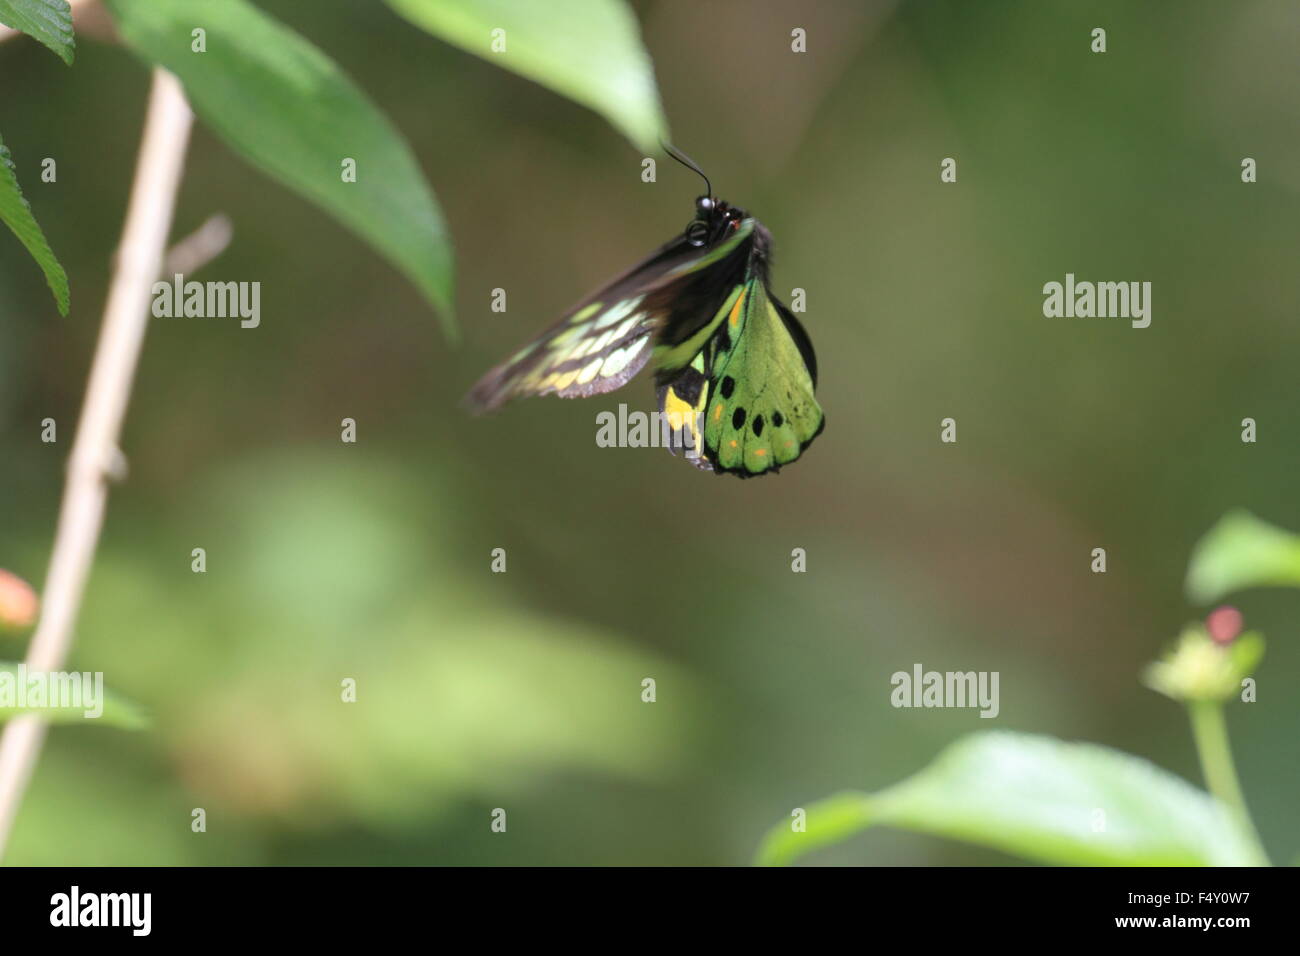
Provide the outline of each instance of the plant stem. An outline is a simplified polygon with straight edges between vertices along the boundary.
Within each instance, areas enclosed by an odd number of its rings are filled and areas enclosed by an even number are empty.
[[[1239,783],[1230,747],[1222,701],[1213,700],[1191,700],[1188,705],[1194,738],[1206,784],[1209,790],[1239,821],[1262,863],[1267,866],[1268,859],[1249,813]]]
[[[73,641],[74,627],[103,522],[110,476],[121,469],[118,441],[148,320],[151,288],[160,273],[193,116],[178,80],[167,72],[155,68],[139,158],[107,303],[69,463],[53,550],[42,596],[40,617],[25,660],[30,671],[56,671],[66,663]],[[38,717],[24,716],[8,721],[0,738],[0,859],[37,759],[47,725]]]

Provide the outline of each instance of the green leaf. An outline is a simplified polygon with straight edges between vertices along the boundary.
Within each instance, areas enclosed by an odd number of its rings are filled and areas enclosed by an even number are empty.
[[[1253,587],[1276,586],[1300,586],[1300,537],[1262,521],[1245,511],[1234,511],[1224,516],[1196,545],[1189,565],[1185,587],[1190,600],[1202,604],[1211,603],[1232,592]]]
[[[27,714],[38,714],[52,724],[85,724],[115,727],[125,729],[141,729],[149,726],[149,721],[137,705],[103,688],[101,675],[93,675],[84,685],[77,672],[66,672],[66,676],[57,675],[53,680],[40,676],[47,703],[55,693],[67,693],[63,700],[70,702],[68,706],[19,706],[20,700],[25,704],[31,700],[31,690],[22,691],[19,686],[29,687],[36,676],[17,663],[0,661],[0,724],[15,717]],[[99,716],[87,716],[88,711]]]
[[[66,0],[0,0],[0,23],[32,36],[56,54],[68,65],[72,64],[75,52],[75,43],[70,5]]]
[[[600,113],[644,152],[656,151],[659,140],[669,138],[649,56],[642,44],[637,20],[622,0],[551,0],[524,4],[515,0],[386,0],[393,9],[413,23],[445,41],[528,78]],[[505,44],[502,51],[494,52],[494,41]]]
[[[440,313],[448,336],[454,338],[452,249],[442,215],[408,144],[384,115],[328,56],[295,32],[242,0],[107,0],[125,42],[145,60],[163,66],[179,77],[195,110],[229,145],[262,170],[328,211],[382,253],[415,284]],[[192,30],[204,29],[206,52],[192,52]],[[343,160],[356,160],[356,182],[342,181]]]
[[[57,304],[60,314],[67,316],[70,301],[67,276],[48,244],[43,233],[32,214],[28,203],[22,195],[15,173],[15,166],[4,143],[0,140],[0,218],[13,232],[40,266]]]
[[[874,794],[844,793],[807,807],[806,832],[794,832],[790,823],[780,824],[768,833],[757,856],[759,864],[782,865],[809,851],[839,841],[872,825],[884,825],[963,840],[1047,863],[1097,865],[1259,865],[1263,862],[1228,811],[1208,794],[1141,759],[1097,745],[1062,742],[1052,738],[1003,732],[976,733],[951,745],[929,767],[893,787]]]

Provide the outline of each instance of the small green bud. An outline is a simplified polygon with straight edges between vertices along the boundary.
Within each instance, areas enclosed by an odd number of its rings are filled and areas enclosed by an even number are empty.
[[[1239,694],[1242,679],[1250,675],[1262,657],[1264,649],[1263,637],[1253,631],[1236,636],[1228,643],[1216,643],[1203,625],[1190,625],[1185,629],[1173,648],[1146,669],[1143,679],[1147,686],[1175,700],[1184,701],[1223,701]]]

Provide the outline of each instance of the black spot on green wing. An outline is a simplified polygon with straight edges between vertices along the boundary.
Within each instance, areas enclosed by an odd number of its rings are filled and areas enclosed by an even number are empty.
[[[746,477],[772,472],[799,458],[824,427],[824,416],[814,394],[813,371],[815,360],[810,342],[794,318],[785,314],[757,275],[746,284],[746,299],[735,324],[727,323],[729,349],[724,350],[721,329],[715,340],[711,368],[716,386],[705,416],[704,452],[716,470]]]

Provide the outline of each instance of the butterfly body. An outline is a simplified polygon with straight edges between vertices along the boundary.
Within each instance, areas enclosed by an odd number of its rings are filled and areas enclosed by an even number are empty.
[[[660,413],[673,432],[674,444],[701,468],[748,477],[775,471],[798,458],[824,427],[824,415],[814,396],[816,364],[811,342],[799,322],[769,289],[772,236],[760,222],[742,210],[707,195],[696,200],[696,216],[682,234],[575,306],[564,318],[487,375],[471,390],[466,402],[475,410],[493,409],[516,396],[554,394],[564,397],[582,397],[612,391],[653,361]]]

